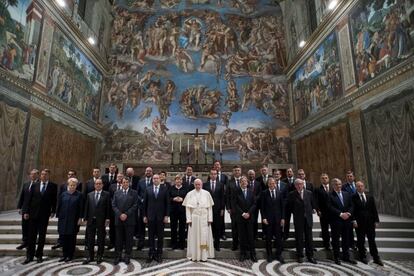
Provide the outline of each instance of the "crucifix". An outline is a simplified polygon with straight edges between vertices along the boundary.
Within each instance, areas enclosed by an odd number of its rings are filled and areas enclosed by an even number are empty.
[[[193,142],[194,147],[196,164],[198,164],[199,158],[199,153],[202,141],[202,137],[204,136],[208,136],[210,134],[208,133],[200,133],[197,128],[195,133],[184,133],[184,135],[189,135],[193,136],[194,139]],[[188,162],[189,164],[189,152],[190,154],[189,147],[189,140],[187,140],[187,146]],[[206,156],[206,151],[205,154]]]

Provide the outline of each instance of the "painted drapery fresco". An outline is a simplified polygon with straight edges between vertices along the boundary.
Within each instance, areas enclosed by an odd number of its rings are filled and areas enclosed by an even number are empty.
[[[43,12],[39,5],[35,1],[29,0],[18,0],[14,1],[0,1],[0,66],[5,69],[13,73],[14,75],[32,82],[35,68],[36,58],[39,41],[42,17]]]
[[[286,66],[284,32],[280,8],[272,1],[176,1],[172,0],[146,1],[118,0],[115,7],[115,17],[113,25],[111,66],[114,70],[114,77],[107,90],[104,107],[104,121],[107,125],[104,161],[113,161],[167,163],[171,161],[173,151],[175,161],[192,162],[205,160],[214,153],[222,152],[222,159],[227,162],[241,162],[285,163],[290,162],[290,143],[288,127],[288,117],[287,84],[281,73]]]
[[[400,1],[394,0],[363,0],[351,15],[350,19],[352,30],[353,48],[355,59],[358,85],[362,85],[393,66],[403,61],[413,54],[414,50],[414,2],[410,0],[404,0]]]
[[[295,121],[296,123],[305,119],[310,115],[317,113],[343,95],[341,75],[339,61],[337,40],[335,32],[331,33],[317,49],[295,73],[293,77],[293,97]]]
[[[57,99],[67,104],[75,110],[92,120],[96,121],[98,117],[99,104],[102,81],[102,75],[90,61],[78,48],[72,41],[68,39],[58,27],[54,27],[51,51],[49,62],[49,71],[47,85],[47,91],[48,95]],[[45,39],[47,42],[49,39]]]

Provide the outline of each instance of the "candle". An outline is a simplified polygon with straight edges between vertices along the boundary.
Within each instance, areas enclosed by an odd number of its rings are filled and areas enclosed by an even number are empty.
[[[214,153],[215,151],[215,140],[213,138],[213,149],[212,147]]]
[[[205,152],[207,152],[207,139],[205,139]]]
[[[174,139],[172,139],[171,146],[171,151],[173,154],[174,150]]]
[[[222,153],[222,140],[220,138],[220,146],[219,144],[220,148],[220,153]]]
[[[179,151],[181,154],[182,145],[182,141],[180,136],[179,145]]]
[[[187,139],[187,152],[188,154],[190,150],[190,146],[189,139]]]

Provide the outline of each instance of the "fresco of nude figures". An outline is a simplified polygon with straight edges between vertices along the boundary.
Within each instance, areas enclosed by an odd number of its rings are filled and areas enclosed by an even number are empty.
[[[280,8],[274,1],[164,0],[155,1],[117,0],[115,4],[110,63],[114,73],[113,79],[106,85],[103,122],[107,131],[103,161],[117,161],[167,163],[171,162],[171,152],[175,153],[174,161],[190,162],[201,161],[222,151],[223,162],[248,163],[291,163],[288,117],[287,83],[283,75],[283,70],[286,66],[284,32]]]
[[[342,82],[339,61],[338,48],[336,34],[334,31],[326,38],[316,50],[295,73],[293,77],[293,84],[292,86],[295,122],[297,123],[305,119],[309,116],[318,112],[332,103],[343,95]]]
[[[362,85],[390,68],[403,61],[413,54],[414,50],[414,0],[363,0],[355,9],[352,13],[350,18],[353,42],[353,49],[355,58],[357,79],[359,85]]]

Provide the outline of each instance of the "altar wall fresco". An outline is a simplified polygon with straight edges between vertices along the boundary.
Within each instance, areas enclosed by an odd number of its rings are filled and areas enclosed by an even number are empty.
[[[223,162],[246,163],[291,163],[289,128],[289,113],[287,95],[287,83],[282,71],[286,66],[284,32],[280,7],[272,1],[233,2],[229,1],[120,1],[115,1],[115,19],[113,25],[111,66],[114,71],[113,79],[105,86],[103,120],[106,137],[103,162],[155,163],[170,163],[174,150],[174,162],[189,162],[212,160],[214,151],[217,156],[221,150]],[[198,130],[199,136],[191,135]]]

